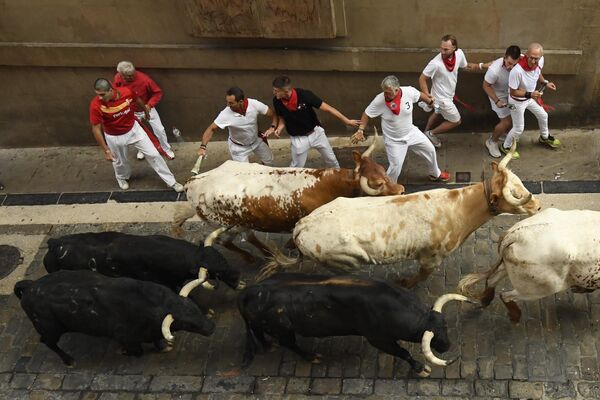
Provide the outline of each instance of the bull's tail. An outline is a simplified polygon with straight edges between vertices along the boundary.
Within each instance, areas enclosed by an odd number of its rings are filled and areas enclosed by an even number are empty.
[[[474,292],[471,287],[481,281],[486,280],[486,290],[488,286],[488,279],[494,275],[498,272],[504,272],[504,269],[499,269],[502,264],[503,266],[503,261],[501,258],[495,265],[486,272],[482,272],[469,274],[459,281],[458,286],[458,292],[468,297],[482,299],[484,291],[480,292]]]
[[[16,296],[20,299],[22,298],[23,292],[27,290],[31,287],[34,282],[35,281],[29,280],[24,280],[16,283],[14,287],[14,292]]]
[[[177,205],[175,211],[174,219],[171,230],[172,234],[176,237],[183,237],[183,232],[182,225],[190,218],[196,214],[190,201]]]
[[[246,312],[248,305],[246,299],[247,288],[240,293],[238,297],[238,309],[241,315],[244,320],[246,332],[246,340],[244,353],[243,355],[242,368],[246,368],[250,366],[256,354],[258,346],[258,342],[256,337],[252,329],[249,317]]]
[[[273,246],[269,250],[272,254],[272,256],[269,260],[263,267],[260,271],[256,278],[257,283],[266,279],[283,269],[291,268],[296,266],[301,262],[301,257],[294,258],[284,255],[277,247]]]

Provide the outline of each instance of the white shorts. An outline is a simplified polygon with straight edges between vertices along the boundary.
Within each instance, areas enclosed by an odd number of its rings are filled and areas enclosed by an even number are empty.
[[[497,107],[495,103],[490,99],[491,106],[492,110],[496,113],[499,119],[502,119],[510,116],[510,110],[508,106],[501,108]],[[503,100],[507,105],[508,103],[508,98],[500,98],[500,100]]]
[[[436,104],[439,106],[434,108],[435,113],[439,114],[446,120],[450,122],[455,123],[459,122],[461,119],[460,113],[459,113],[457,108],[452,99],[443,99],[437,100],[436,98]]]

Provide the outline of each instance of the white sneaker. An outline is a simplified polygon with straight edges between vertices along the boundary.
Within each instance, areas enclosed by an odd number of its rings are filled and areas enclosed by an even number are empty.
[[[165,153],[170,160],[171,160],[175,159],[175,155],[172,149],[164,149]]]
[[[493,141],[491,138],[488,138],[485,143],[486,146],[489,152],[490,156],[497,158],[501,157],[501,153],[498,147],[498,143]]]
[[[434,146],[434,147],[439,148],[442,146],[440,139],[429,131],[425,131],[424,133]]]
[[[117,178],[117,182],[119,186],[122,190],[127,190],[129,189],[129,185],[127,181],[127,180]]]
[[[145,158],[143,153],[139,151],[137,152],[137,156],[136,156],[138,160],[143,160]]]
[[[174,191],[179,193],[184,191],[184,186],[177,182],[176,183],[171,186],[171,187]]]

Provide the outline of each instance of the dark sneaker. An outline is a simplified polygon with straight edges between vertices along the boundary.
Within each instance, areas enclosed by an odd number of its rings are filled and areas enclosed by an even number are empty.
[[[507,154],[510,152],[510,148],[505,148],[501,142],[498,147],[502,153]],[[511,160],[516,160],[520,158],[520,155],[516,149],[512,156]]]
[[[430,175],[429,178],[431,181],[436,182],[445,182],[449,181],[450,177],[449,173],[446,171],[442,171],[438,177],[437,178],[433,176]]]
[[[539,137],[539,143],[549,146],[549,147],[554,149],[560,147],[561,143],[559,140],[550,135],[547,138]]]

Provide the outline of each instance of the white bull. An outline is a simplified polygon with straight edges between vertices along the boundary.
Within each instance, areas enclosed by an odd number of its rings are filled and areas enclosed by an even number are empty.
[[[512,226],[499,245],[500,261],[487,272],[470,274],[459,282],[459,288],[463,293],[471,292],[471,286],[485,279],[486,286],[484,291],[475,295],[486,306],[494,299],[495,287],[499,281],[508,276],[514,290],[500,293],[500,298],[507,307],[511,321],[516,323],[520,320],[521,312],[515,301],[520,300],[536,300],[570,288],[575,292],[587,292],[600,288],[600,212],[585,210],[563,211],[551,208],[545,210],[534,216],[521,221]]]
[[[458,189],[438,189],[400,196],[360,198],[339,198],[317,209],[299,221],[293,231],[294,242],[302,254],[320,262],[326,266],[346,273],[367,264],[390,264],[409,259],[418,259],[420,263],[419,273],[413,277],[402,281],[403,286],[411,287],[427,278],[443,259],[459,247],[471,233],[498,213],[522,213],[535,214],[539,209],[539,202],[523,185],[520,179],[506,167],[512,154],[512,150],[499,164],[492,162],[493,176],[483,182]],[[263,268],[261,278],[274,273],[279,267],[294,264],[295,260],[287,259],[276,253],[274,261]]]

